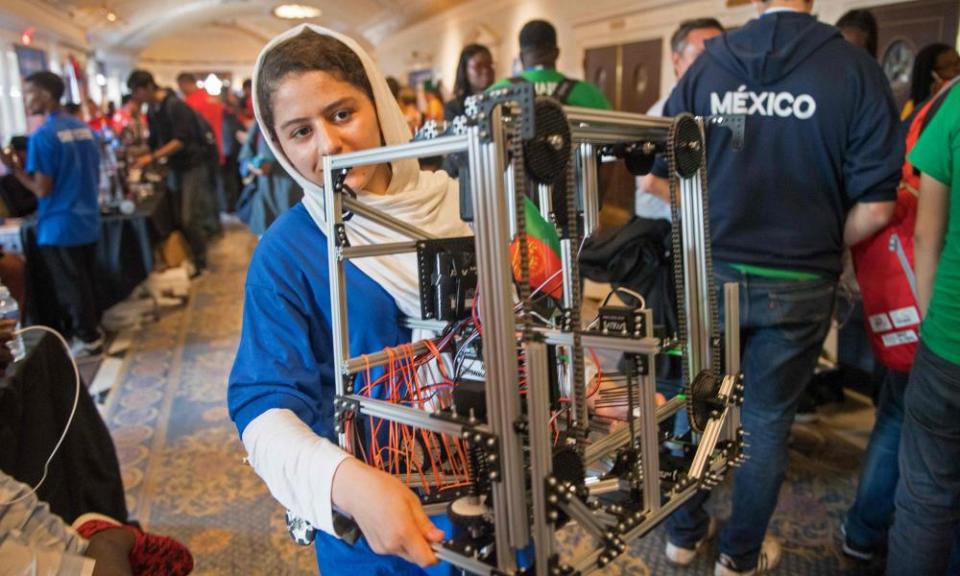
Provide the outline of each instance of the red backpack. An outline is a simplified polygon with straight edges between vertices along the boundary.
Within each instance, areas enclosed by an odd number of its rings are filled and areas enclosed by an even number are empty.
[[[854,267],[862,298],[866,327],[876,360],[888,368],[903,372],[910,372],[919,340],[920,319],[914,271],[914,248],[913,237],[917,214],[918,194],[920,175],[905,158],[893,219],[881,232],[851,248]],[[910,125],[906,141],[907,156],[941,104],[948,89],[944,89],[919,109]]]

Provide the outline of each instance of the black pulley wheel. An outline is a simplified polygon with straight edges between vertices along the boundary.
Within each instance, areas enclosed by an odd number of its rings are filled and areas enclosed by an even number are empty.
[[[714,411],[718,406],[717,397],[722,381],[711,372],[704,370],[695,377],[687,394],[687,406],[691,428],[698,433],[703,433]]]
[[[642,150],[636,149],[624,155],[624,164],[632,176],[643,176],[648,174],[652,169],[655,159],[655,154],[645,154]]]
[[[693,176],[701,166],[703,155],[703,140],[700,128],[696,120],[688,114],[684,114],[675,118],[672,147],[675,158],[675,168],[681,178],[688,178]]]
[[[564,179],[571,152],[571,136],[568,122],[561,105],[554,99],[547,97],[538,97],[535,102],[535,133],[533,138],[524,142],[524,160],[529,175],[539,184],[552,185]]]

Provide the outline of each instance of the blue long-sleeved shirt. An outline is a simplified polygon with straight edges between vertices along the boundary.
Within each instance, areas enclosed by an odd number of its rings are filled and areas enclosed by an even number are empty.
[[[245,285],[242,336],[228,385],[228,408],[240,434],[253,419],[271,408],[289,409],[319,435],[337,443],[333,425],[335,386],[326,239],[301,202],[284,214],[264,234],[251,261]],[[403,317],[391,296],[379,285],[348,262],[345,267],[351,356],[372,353],[410,341],[411,331],[402,325]],[[449,574],[449,565],[441,564],[426,571],[396,556],[380,556],[373,553],[363,538],[353,545],[318,531],[315,546],[321,573],[327,576],[366,574],[412,576]],[[433,521],[444,530],[450,527],[436,517]]]

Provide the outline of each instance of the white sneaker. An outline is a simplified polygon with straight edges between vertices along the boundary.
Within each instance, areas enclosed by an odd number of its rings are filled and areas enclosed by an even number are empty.
[[[668,539],[665,551],[665,554],[669,562],[678,566],[688,566],[695,560],[698,554],[704,547],[707,543],[715,537],[718,530],[718,523],[715,518],[710,518],[708,529],[706,536],[696,543],[696,546],[692,549],[684,548],[672,543]]]
[[[764,539],[756,567],[748,570],[738,571],[731,559],[722,553],[716,564],[714,574],[716,576],[756,576],[768,573],[775,569],[779,563],[782,553],[781,546],[778,540],[770,535],[766,535]]]
[[[96,340],[89,342],[85,342],[77,338],[73,338],[71,348],[71,352],[74,358],[76,359],[99,355],[103,352],[104,340],[102,334]]]

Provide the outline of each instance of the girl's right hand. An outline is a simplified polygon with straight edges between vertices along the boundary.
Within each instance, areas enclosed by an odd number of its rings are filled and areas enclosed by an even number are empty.
[[[437,558],[430,544],[442,542],[445,534],[433,525],[423,510],[417,497],[397,479],[390,475],[375,469],[353,458],[349,458],[338,467],[333,480],[331,497],[334,505],[354,519],[373,551],[378,554],[399,556],[422,567],[437,563]]]

